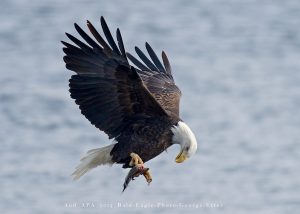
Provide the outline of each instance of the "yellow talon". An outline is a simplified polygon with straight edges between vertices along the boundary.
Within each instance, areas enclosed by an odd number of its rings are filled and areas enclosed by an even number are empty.
[[[137,154],[132,152],[133,153],[130,153],[131,158],[132,158],[129,164],[131,166],[135,166],[139,164],[143,164],[143,162],[141,158]]]
[[[148,183],[148,185],[152,182],[152,178],[150,173],[148,169],[144,174],[143,172],[143,174],[145,178]]]
[[[141,158],[140,158],[138,154],[132,152],[131,154],[130,152],[130,157],[132,158],[129,164],[129,165],[133,167],[135,166],[143,168],[144,167],[144,163]],[[148,170],[143,173],[143,174],[148,184],[150,184],[152,182],[152,178],[150,174],[149,170]]]

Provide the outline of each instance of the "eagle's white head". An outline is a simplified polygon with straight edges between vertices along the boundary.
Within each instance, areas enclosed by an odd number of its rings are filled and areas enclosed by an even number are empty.
[[[195,153],[197,149],[197,141],[195,137],[195,136],[191,130],[187,125],[187,124],[181,121],[179,121],[178,124],[172,127],[171,130],[173,132],[172,143],[175,144],[180,144],[181,146],[181,150],[179,154],[177,156],[175,160],[178,163],[180,163],[184,161]]]

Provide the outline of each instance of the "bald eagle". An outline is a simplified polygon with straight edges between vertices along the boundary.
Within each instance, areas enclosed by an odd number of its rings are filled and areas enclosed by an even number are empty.
[[[110,139],[114,139],[113,143],[107,146],[91,150],[82,158],[73,175],[75,181],[91,169],[103,164],[122,164],[124,168],[131,168],[132,171],[128,174],[124,189],[130,180],[142,173],[150,184],[152,179],[148,168],[144,168],[144,162],[151,160],[160,154],[173,144],[179,144],[181,149],[175,160],[179,164],[194,154],[197,148],[197,142],[192,130],[179,118],[179,105],[181,93],[174,81],[170,64],[166,54],[162,51],[162,64],[150,45],[146,42],[146,49],[150,58],[145,55],[137,46],[135,50],[140,60],[136,58],[125,50],[120,30],[116,30],[117,45],[113,38],[103,16],[100,21],[106,40],[102,37],[91,23],[87,20],[87,26],[93,39],[75,23],[75,29],[83,39],[85,43],[68,33],[65,34],[74,44],[62,41],[65,55],[63,58],[67,69],[76,73],[69,79],[70,95],[75,101],[84,116],[96,127],[107,134]],[[129,59],[133,64],[131,66]]]

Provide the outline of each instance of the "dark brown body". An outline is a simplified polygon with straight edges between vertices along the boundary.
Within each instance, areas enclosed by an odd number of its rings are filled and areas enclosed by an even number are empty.
[[[119,137],[116,138],[118,143],[116,144],[111,152],[112,158],[114,162],[118,163],[123,164],[123,168],[130,168],[129,163],[131,159],[130,154],[132,152],[138,154],[144,162],[145,162],[157,156],[164,151],[170,146],[172,145],[172,136],[171,127],[177,124],[179,120],[170,121],[170,119],[165,117],[151,117],[147,118],[141,118],[126,128]]]

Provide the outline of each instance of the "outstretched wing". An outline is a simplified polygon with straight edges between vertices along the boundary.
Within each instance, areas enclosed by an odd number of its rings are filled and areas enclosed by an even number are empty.
[[[74,27],[87,44],[84,43],[66,32],[66,36],[76,45],[61,41],[65,46],[63,50],[65,54],[64,59],[67,69],[74,71],[77,74],[72,76],[69,82],[71,96],[79,106],[83,115],[95,126],[106,133],[111,138],[118,136],[126,125],[133,117],[140,116],[168,116],[165,111],[146,88],[135,68],[129,65],[126,55],[121,35],[119,29],[117,29],[117,36],[118,46],[115,42],[103,17],[101,17],[101,25],[108,44],[103,39],[91,23],[87,20],[87,25],[91,33],[97,41],[95,41],[76,24]]]
[[[179,117],[179,107],[181,92],[175,83],[173,78],[170,64],[167,56],[163,50],[162,54],[162,58],[164,66],[162,64],[153,50],[150,45],[146,41],[146,48],[151,60],[137,47],[135,47],[135,50],[142,62],[137,59],[129,53],[126,53],[131,62],[136,65],[138,69],[137,69],[140,76],[153,96],[154,96],[157,101],[166,111],[170,116],[174,115]]]

